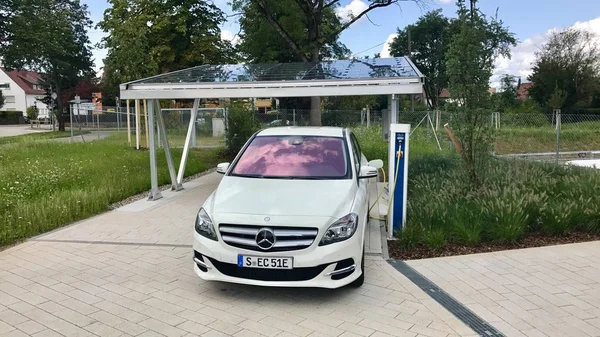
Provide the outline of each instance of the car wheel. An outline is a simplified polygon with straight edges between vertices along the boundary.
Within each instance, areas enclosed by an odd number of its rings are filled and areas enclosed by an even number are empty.
[[[361,265],[361,275],[354,281],[349,285],[352,287],[357,288],[362,286],[364,282],[365,271],[364,270],[364,248],[363,251]]]

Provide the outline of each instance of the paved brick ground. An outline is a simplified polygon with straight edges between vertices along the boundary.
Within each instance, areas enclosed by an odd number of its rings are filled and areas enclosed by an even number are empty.
[[[219,175],[211,174],[188,185],[187,191],[154,203],[140,202],[85,221],[0,252],[0,336],[205,336],[374,336],[470,336],[474,333],[378,256],[368,256],[365,285],[359,289],[324,290],[320,289],[282,289],[253,287],[202,281],[193,273],[190,249],[193,220],[200,204],[218,183]]]
[[[600,242],[585,243],[452,257],[431,259],[407,262],[414,268],[508,336],[600,336]]]

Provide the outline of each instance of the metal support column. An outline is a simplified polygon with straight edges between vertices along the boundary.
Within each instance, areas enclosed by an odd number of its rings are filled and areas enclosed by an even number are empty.
[[[129,146],[131,146],[131,127],[130,108],[130,101],[128,100],[126,100],[126,107],[127,119],[126,117],[127,125],[127,137]]]
[[[177,186],[182,185],[183,178],[188,156],[192,140],[192,134],[195,129],[194,122],[197,118],[198,110],[200,102],[200,99],[195,99],[191,113],[190,123],[188,127],[188,131],[185,142],[182,155],[177,177]]]
[[[390,97],[391,104],[390,111],[390,124],[397,124],[398,116],[398,95],[393,93]]]
[[[149,108],[150,113],[148,116],[148,132],[150,160],[151,184],[151,190],[148,199],[152,201],[162,198],[162,196],[159,189],[158,182],[157,164],[154,128],[155,128],[154,117],[152,106],[154,102],[151,99],[149,102],[151,106],[150,110]]]
[[[176,173],[168,141],[164,120],[161,112],[159,100],[150,101],[154,104],[154,110],[149,112],[151,115],[154,111],[157,116],[158,128],[158,132],[164,146],[164,150],[168,167],[171,180],[171,185],[172,190],[178,191],[183,189],[180,183],[177,183]]]

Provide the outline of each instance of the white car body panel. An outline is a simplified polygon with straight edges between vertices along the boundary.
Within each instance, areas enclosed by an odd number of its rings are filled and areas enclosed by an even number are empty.
[[[355,164],[351,153],[348,154],[351,162],[352,175],[351,179],[320,180],[252,178],[232,176],[227,172],[216,189],[209,197],[202,206],[210,217],[218,237],[217,242],[194,232],[194,250],[203,256],[208,270],[203,272],[195,262],[194,270],[201,279],[263,286],[338,288],[354,281],[361,276],[365,233],[368,222],[368,190],[369,179],[357,179],[358,168]],[[281,227],[318,228],[317,238],[309,247],[298,250],[277,252],[252,250],[232,246],[223,241],[218,227],[222,224],[234,224],[258,226],[273,228]],[[308,268],[328,264],[315,278],[301,281],[267,281],[229,276],[219,271],[213,262],[235,265],[238,260],[238,254],[271,257],[293,257],[293,268]],[[346,240],[323,246],[318,245],[330,224],[351,213],[358,214],[358,228],[353,236]],[[309,135],[345,137],[349,150],[353,152],[349,133],[340,128],[267,128],[257,135]],[[323,275],[334,270],[338,262],[352,257],[356,269],[350,275],[339,280]],[[367,160],[361,152],[361,165],[368,165]]]

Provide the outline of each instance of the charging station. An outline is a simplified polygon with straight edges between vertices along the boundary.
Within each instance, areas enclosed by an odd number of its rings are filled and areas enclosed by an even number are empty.
[[[388,235],[393,236],[395,232],[402,230],[406,222],[408,170],[410,124],[390,124],[389,129],[389,170],[389,183],[388,187],[390,202],[387,215]]]

